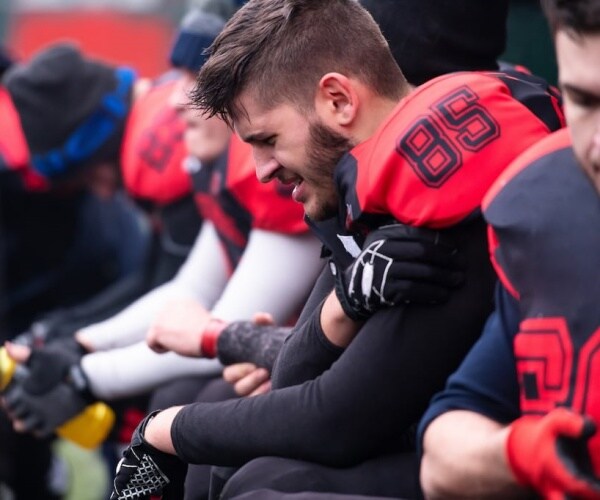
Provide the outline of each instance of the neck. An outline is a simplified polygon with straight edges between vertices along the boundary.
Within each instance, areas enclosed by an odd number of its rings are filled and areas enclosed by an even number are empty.
[[[351,134],[353,140],[356,144],[362,142],[372,136],[381,124],[385,122],[402,99],[408,95],[413,90],[413,86],[407,92],[397,99],[391,99],[378,96],[371,96],[360,109],[358,119],[356,120],[355,127]]]

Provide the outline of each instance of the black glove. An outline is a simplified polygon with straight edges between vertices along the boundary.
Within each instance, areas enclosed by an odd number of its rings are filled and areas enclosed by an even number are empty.
[[[41,348],[32,348],[31,354],[26,364],[28,373],[22,381],[24,389],[32,395],[43,395],[62,382],[73,383],[80,392],[87,390],[86,378],[82,377],[81,370],[79,366],[81,359],[86,352],[84,348],[73,338],[68,338],[53,341]]]
[[[58,427],[82,412],[92,401],[83,393],[77,390],[72,384],[64,383],[59,383],[45,393],[38,395],[33,395],[26,390],[24,383],[27,379],[27,374],[23,375],[16,373],[4,394],[4,404],[12,419],[17,419],[23,422],[23,430],[44,437],[52,435]]]
[[[162,500],[179,500],[183,498],[183,492],[185,476],[187,472],[187,465],[176,456],[158,450],[144,439],[144,432],[148,423],[160,410],[151,413],[139,424],[133,433],[130,445],[123,453],[123,457],[118,464],[110,500],[141,499],[149,499],[151,495],[162,494]]]
[[[356,321],[368,319],[373,313],[381,308],[409,302],[424,304],[432,304],[446,301],[450,297],[450,292],[464,281],[460,256],[455,247],[444,240],[439,232],[423,228],[417,228],[400,224],[380,227],[367,236],[361,253],[345,271],[341,271],[332,263],[332,271],[335,275],[335,291],[342,307],[347,316]]]
[[[13,419],[21,420],[24,426],[24,431],[43,436],[51,435],[58,427],[80,413],[87,406],[96,400],[89,390],[87,379],[79,363],[84,351],[74,339],[60,339],[40,349],[33,348],[26,365],[18,368],[4,395],[5,406]]]

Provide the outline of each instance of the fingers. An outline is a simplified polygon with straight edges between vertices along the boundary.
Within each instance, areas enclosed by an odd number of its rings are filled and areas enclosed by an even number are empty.
[[[385,292],[385,298],[395,304],[409,303],[422,304],[437,304],[446,302],[449,298],[451,293],[448,288],[429,283],[407,282],[398,282],[395,287]]]
[[[271,314],[270,313],[262,312],[258,312],[253,315],[252,322],[259,326],[270,326],[275,324],[274,320]]]
[[[266,369],[257,367],[251,363],[238,363],[225,368],[223,372],[223,378],[228,382],[232,384],[236,393],[241,396],[248,396],[261,394],[270,390],[270,374]]]
[[[30,414],[25,417],[18,419],[13,420],[13,428],[16,432],[23,433],[36,433],[39,437],[43,437],[47,433],[41,431],[41,427],[42,423],[38,417],[34,414]]]
[[[235,384],[239,380],[252,372],[257,369],[257,366],[252,363],[237,363],[232,365],[226,366],[223,371],[223,377],[225,381],[231,384]]]
[[[251,393],[250,392],[249,397],[251,397],[267,393],[271,390],[271,381],[269,378],[269,380],[260,385],[260,386]]]
[[[258,368],[234,384],[234,389],[237,394],[241,396],[245,396],[256,395],[253,393],[260,394],[267,389],[264,384],[269,382],[269,372],[263,368]]]
[[[74,337],[79,344],[89,353],[95,352],[95,348],[92,342],[86,336],[85,332],[81,330],[78,330],[74,335]]]
[[[150,349],[157,353],[161,354],[169,351],[160,341],[158,333],[156,328],[152,327],[148,331],[146,337],[146,342]]]
[[[19,363],[24,363],[28,360],[31,353],[31,348],[27,346],[23,345],[14,344],[10,342],[5,342],[4,346],[6,347],[7,352],[12,359]]]
[[[3,398],[3,405],[9,418],[12,420],[13,429],[18,433],[33,432],[41,427],[41,422],[39,418],[35,413],[30,411],[30,409],[22,400],[22,389],[18,386]]]
[[[452,288],[459,286],[465,281],[464,273],[460,271],[434,266],[428,263],[414,262],[393,262],[384,280],[392,285],[397,282],[409,282],[404,280],[419,281],[437,284],[445,287]]]
[[[560,407],[555,409],[546,417],[547,421],[552,427],[555,433],[573,438],[581,438],[585,427],[586,420],[583,415],[576,413],[565,408]]]
[[[389,240],[381,247],[380,252],[394,260],[401,261],[417,261],[429,263],[433,265],[455,269],[459,269],[464,267],[464,260],[458,251],[453,247],[438,245],[432,243],[419,241],[403,241]]]

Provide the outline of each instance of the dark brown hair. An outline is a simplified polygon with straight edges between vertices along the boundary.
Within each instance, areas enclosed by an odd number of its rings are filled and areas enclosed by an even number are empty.
[[[255,91],[261,105],[269,109],[283,102],[292,102],[298,109],[311,110],[318,81],[327,72],[336,72],[355,77],[384,97],[398,99],[407,91],[406,82],[380,30],[368,12],[355,0],[250,0],[231,19],[209,49],[210,56],[200,71],[192,97],[193,103],[203,111],[220,116],[230,123],[234,117],[244,111],[236,108],[236,99],[243,90]]]
[[[542,0],[542,6],[549,22],[551,31],[554,33],[559,29],[579,35],[589,33],[600,33],[600,1],[596,0]]]

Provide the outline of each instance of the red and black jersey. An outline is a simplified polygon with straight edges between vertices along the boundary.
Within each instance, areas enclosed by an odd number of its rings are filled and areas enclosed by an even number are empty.
[[[600,370],[600,280],[598,274],[600,263],[600,198],[575,158],[567,129],[563,130],[538,143],[519,158],[502,174],[484,199],[484,215],[490,226],[490,249],[495,267],[506,288],[518,299],[521,321],[513,345],[520,390],[520,407],[523,414],[543,414],[558,406],[566,406],[591,416],[600,423]],[[589,444],[595,473],[600,475],[600,436],[594,436]]]
[[[121,154],[121,165],[125,187],[133,198],[154,205],[163,206],[192,193],[189,176],[182,167],[182,163],[186,156],[186,150],[183,140],[185,124],[176,111],[167,101],[177,80],[158,81],[143,95],[134,102],[126,124]]]
[[[31,168],[28,147],[21,126],[19,116],[15,108],[8,92],[0,86],[0,172],[8,172],[13,173],[18,177],[21,187],[29,191],[36,191],[45,190],[49,187],[47,181],[38,174]]]
[[[224,248],[232,270],[235,268],[244,251],[251,228],[290,234],[300,234],[309,230],[303,219],[303,207],[291,199],[292,188],[275,181],[263,184],[258,181],[251,147],[233,135],[227,152],[211,164],[199,165],[192,173],[192,177],[196,201],[202,217],[213,222]]]
[[[442,228],[459,223],[478,211],[483,196],[495,179],[517,155],[551,132],[565,126],[558,95],[541,79],[518,73],[465,72],[442,76],[422,85],[401,101],[393,113],[371,138],[355,147],[341,160],[336,170],[336,179],[346,214],[346,227],[359,231],[378,226],[392,218],[404,224]]]

